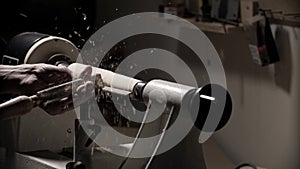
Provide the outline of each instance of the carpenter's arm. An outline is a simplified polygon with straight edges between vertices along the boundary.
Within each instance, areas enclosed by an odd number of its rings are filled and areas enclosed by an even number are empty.
[[[9,65],[0,65],[0,94],[33,94],[40,90],[65,82],[72,80],[72,75],[68,68],[64,67],[59,67],[51,65],[45,64],[24,64],[22,65],[11,66]]]
[[[26,95],[28,96],[33,95],[37,92],[46,88],[64,83],[72,80],[72,72],[66,67],[60,66],[62,67],[46,64],[25,64],[21,65],[13,66],[4,65],[0,65],[0,94],[9,94]],[[56,102],[44,105],[40,105],[41,108],[45,110],[48,114],[53,115],[60,114],[73,109],[76,106],[90,98],[94,86],[91,81],[87,81],[76,88],[77,97],[63,99]],[[90,77],[92,71],[91,67],[87,66],[81,73],[79,78]]]

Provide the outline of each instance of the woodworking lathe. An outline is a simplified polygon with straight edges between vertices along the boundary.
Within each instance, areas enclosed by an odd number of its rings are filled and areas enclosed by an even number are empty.
[[[14,37],[7,45],[8,50],[2,58],[2,64],[23,64],[46,63],[58,66],[67,66],[73,74],[73,80],[63,84],[42,90],[31,96],[17,96],[0,104],[0,119],[7,119],[17,113],[24,115],[19,120],[17,133],[18,137],[11,139],[17,139],[15,148],[16,152],[25,154],[31,157],[32,152],[48,149],[65,159],[60,167],[73,168],[116,168],[163,168],[171,167],[164,160],[184,159],[192,155],[200,161],[195,167],[205,168],[203,156],[197,141],[200,132],[212,133],[223,128],[230,118],[232,106],[230,94],[223,86],[216,84],[209,84],[199,87],[182,84],[161,79],[152,79],[148,81],[127,76],[97,67],[92,67],[91,79],[81,79],[78,74],[81,70],[88,66],[80,63],[76,63],[80,50],[68,40],[63,38],[34,32],[26,32]],[[75,94],[73,88],[87,80],[92,81],[95,87],[89,99],[75,105],[75,111],[54,117],[50,117],[42,113],[34,113],[40,105],[58,101],[66,97],[71,97]],[[191,119],[193,123],[190,133],[172,149],[162,154],[157,154],[166,137],[165,131],[169,130],[183,111],[184,118],[195,117]],[[113,148],[126,152],[121,156],[111,147],[100,146],[98,138],[107,127],[112,127],[120,132],[127,129],[125,125],[117,126],[121,123],[133,125],[125,133],[134,137],[133,142],[116,145]],[[151,156],[139,158],[134,157],[134,153],[140,151],[138,138],[144,138],[160,134],[151,151]],[[37,144],[32,146],[24,144],[31,144],[29,140],[30,135],[24,134],[30,129],[29,125],[35,125],[34,121],[42,120],[47,121],[52,118],[58,118],[50,124],[41,125],[42,130],[48,128],[50,132],[36,131],[41,136],[36,136],[39,140]],[[146,111],[164,105],[161,116],[156,119],[149,120],[153,111]],[[221,116],[215,119],[215,125],[210,125],[207,119],[215,113]],[[51,162],[36,156],[30,160],[39,160],[51,167]],[[140,121],[135,121],[124,117],[141,116]],[[105,119],[101,119],[95,112],[97,106]],[[103,120],[113,126],[102,125]],[[199,153],[193,154],[193,149]],[[61,130],[68,131],[68,135]],[[91,103],[98,103],[92,106]],[[55,126],[51,125],[56,122]]]

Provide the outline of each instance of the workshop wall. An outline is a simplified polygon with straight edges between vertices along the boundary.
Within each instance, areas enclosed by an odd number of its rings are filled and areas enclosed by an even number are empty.
[[[245,32],[241,31],[225,35],[210,33],[207,34],[217,49],[223,62],[226,73],[228,88],[232,95],[233,101],[233,115],[228,124],[224,129],[220,131],[214,136],[219,144],[234,162],[236,165],[242,163],[252,163],[259,166],[272,169],[280,169],[284,168],[291,169],[295,169],[300,168],[300,164],[299,160],[300,154],[300,135],[299,131],[300,127],[300,107],[299,103],[300,97],[300,69],[299,65],[300,61],[300,37],[300,28],[282,25],[272,25],[272,29],[280,57],[280,62],[264,67],[259,66],[253,62],[248,46],[247,36]],[[293,2],[288,5],[293,5]]]
[[[263,9],[271,9],[275,11],[284,11],[286,13],[295,13],[300,12],[300,7],[299,9],[300,3],[300,1],[298,0],[258,0],[260,5]]]

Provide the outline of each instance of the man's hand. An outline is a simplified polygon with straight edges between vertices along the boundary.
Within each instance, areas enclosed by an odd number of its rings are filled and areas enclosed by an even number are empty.
[[[5,94],[25,94],[29,95],[34,94],[39,91],[43,89],[63,83],[72,80],[71,72],[68,68],[46,64],[41,63],[39,64],[25,64],[14,66],[0,65],[0,69],[1,85],[0,93]]]
[[[50,65],[48,64],[38,63],[40,64],[26,64],[14,66],[0,65],[0,94],[13,94],[22,95],[22,94],[30,96],[36,94],[37,92],[47,88],[67,82],[72,80],[72,73],[67,67]],[[55,115],[63,113],[74,109],[74,105],[77,106],[81,103],[87,100],[91,97],[94,85],[91,81],[85,81],[84,83],[79,85],[80,86],[75,86],[76,94],[73,98],[71,97],[65,98],[56,102],[40,105],[40,107],[46,111],[49,115]],[[80,76],[76,78],[90,79],[92,68],[88,66],[80,73]]]
[[[94,85],[91,80],[91,77],[92,69],[90,66],[86,66],[81,72],[79,76],[75,79],[79,78],[85,80],[82,84],[80,84],[77,86],[73,86],[73,95],[67,98],[61,100],[59,101],[39,106],[44,109],[48,114],[55,115],[63,113],[67,111],[73,110],[76,107],[85,102],[93,96],[92,93],[94,90]]]

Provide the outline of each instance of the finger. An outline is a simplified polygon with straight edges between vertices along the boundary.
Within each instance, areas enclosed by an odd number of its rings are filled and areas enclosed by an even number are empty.
[[[54,84],[59,84],[64,82],[71,81],[72,79],[71,71],[66,67],[60,66],[56,66],[48,64],[36,64],[34,65],[35,69],[33,72],[38,78],[45,81],[46,82]]]
[[[73,98],[75,107],[85,102],[90,99],[90,98],[95,95],[93,95],[94,89],[94,84],[92,82],[88,81],[89,82],[86,82],[82,85],[79,86],[76,91],[75,95],[73,95]]]
[[[90,80],[92,72],[92,67],[90,66],[86,66],[88,67],[85,67],[83,71],[80,73],[79,78],[81,78],[85,81],[86,81]]]
[[[85,83],[79,85],[76,89],[76,93],[80,93],[78,94],[82,93],[83,94],[87,92],[85,91],[89,91],[93,90],[94,85],[91,81],[88,81],[84,82]]]
[[[83,69],[85,70],[81,70],[83,71],[80,73],[81,78],[82,77],[85,75],[90,75],[92,72],[92,67],[91,66],[87,66]]]
[[[48,71],[48,72],[44,74],[47,74],[47,79],[45,79],[49,82],[52,82],[56,84],[59,84],[65,82],[71,81],[72,79],[71,71],[65,67],[61,67],[63,66],[59,67],[56,67],[56,69],[52,71]]]
[[[87,91],[92,91],[94,88],[94,83],[90,81],[86,81],[88,82],[85,82],[85,84]]]
[[[78,86],[76,90],[77,95],[81,94],[85,92],[85,85],[84,84],[79,86]]]
[[[61,114],[74,109],[74,106],[73,101],[71,97],[63,99],[62,100],[45,105],[43,105],[40,107],[48,113],[48,114],[52,115],[56,115]]]

